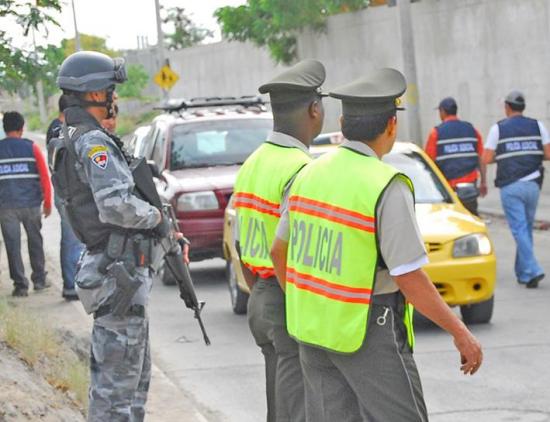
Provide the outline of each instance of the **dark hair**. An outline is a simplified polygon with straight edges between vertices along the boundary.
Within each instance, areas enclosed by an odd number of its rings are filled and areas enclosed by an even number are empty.
[[[453,116],[457,114],[457,106],[455,105],[447,107],[443,108],[442,106],[441,110],[442,110],[448,115],[449,115]]]
[[[69,101],[66,95],[64,94],[60,96],[58,102],[58,108],[60,113],[64,111],[65,109],[69,107]]]
[[[525,104],[519,105],[521,104],[516,104],[508,102],[505,103],[511,108],[511,110],[518,112],[523,112],[525,108]]]
[[[396,111],[392,110],[376,114],[368,115],[354,116],[344,115],[342,125],[342,133],[346,139],[356,141],[371,141],[375,139],[386,130],[389,119],[396,115]]]
[[[6,134],[13,131],[19,131],[23,129],[25,122],[23,116],[19,112],[15,111],[11,111],[5,113],[3,117],[3,127]]]
[[[293,113],[300,109],[304,109],[310,106],[311,103],[315,101],[320,101],[323,99],[319,94],[312,92],[310,96],[306,94],[297,98],[293,99],[289,101],[272,100],[271,103],[272,112],[275,114],[284,115],[288,115]]]

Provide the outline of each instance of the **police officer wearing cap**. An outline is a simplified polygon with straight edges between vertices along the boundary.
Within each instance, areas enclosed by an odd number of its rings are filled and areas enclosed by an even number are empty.
[[[397,133],[396,100],[405,92],[406,84],[403,74],[393,69],[382,69],[332,91],[329,95],[342,101],[343,113],[341,124],[345,141],[341,146],[312,162],[298,174],[289,191],[288,203],[283,212],[272,249],[272,257],[278,277],[285,280],[288,332],[298,341],[305,384],[307,420],[316,422],[377,421],[407,422],[428,420],[419,376],[412,354],[414,339],[412,324],[412,303],[426,316],[452,334],[462,359],[462,371],[466,374],[475,374],[482,362],[481,345],[445,303],[421,267],[429,262],[415,217],[412,181],[396,169],[382,162],[381,158],[392,149]]]
[[[547,130],[541,121],[526,117],[523,114],[526,104],[524,95],[518,91],[513,91],[505,98],[504,107],[506,118],[492,126],[486,140],[483,161],[487,164],[497,162],[497,172],[494,186],[499,187],[502,206],[517,247],[515,262],[515,272],[518,283],[524,285],[528,288],[536,288],[544,276],[543,270],[537,261],[534,252],[532,232],[542,181],[544,169],[542,165],[543,160],[550,160],[550,137]]]
[[[134,195],[134,181],[119,139],[102,128],[99,122],[112,116],[116,99],[115,84],[126,81],[124,62],[96,52],[83,51],[72,54],[61,64],[57,82],[68,102],[64,112],[64,121],[60,136],[49,143],[48,148],[51,161],[52,179],[69,221],[76,235],[86,248],[79,262],[75,282],[78,295],[87,313],[94,315],[91,345],[91,370],[88,421],[143,421],[145,412],[145,406],[151,372],[147,309],[147,304],[152,283],[152,264],[156,248],[153,241],[155,234],[163,235],[169,230],[158,209]],[[129,305],[122,308],[123,301]]]
[[[481,135],[471,123],[458,119],[457,114],[458,107],[454,98],[449,97],[442,99],[438,107],[441,123],[432,129],[425,146],[426,153],[433,159],[449,182],[454,190],[465,184],[472,185],[478,193],[483,197],[487,194],[486,175],[486,165],[481,162],[481,157],[483,153],[483,144]],[[471,213],[478,215],[477,194],[461,200],[463,204]],[[480,178],[479,188],[477,184],[478,178]]]
[[[248,320],[251,331],[264,356],[266,375],[267,421],[288,422],[305,421],[303,378],[298,355],[298,344],[288,336],[285,324],[285,303],[284,294],[277,281],[269,253],[279,218],[282,199],[291,182],[296,175],[311,159],[308,152],[309,145],[322,129],[324,115],[320,87],[325,79],[325,69],[320,62],[313,60],[303,60],[259,88],[260,93],[269,93],[274,121],[274,127],[266,142],[259,147],[245,162],[238,173],[233,196],[233,204],[237,212],[236,245],[239,252],[243,274],[251,290],[248,306]]]

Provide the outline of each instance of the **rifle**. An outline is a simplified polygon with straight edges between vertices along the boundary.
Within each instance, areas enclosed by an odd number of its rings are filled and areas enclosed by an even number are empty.
[[[205,301],[199,301],[196,294],[188,266],[184,261],[182,252],[185,245],[189,243],[187,239],[176,239],[173,233],[178,231],[177,220],[173,208],[167,204],[162,204],[153,180],[153,172],[143,157],[131,163],[130,168],[134,177],[135,187],[141,197],[161,211],[163,218],[170,222],[173,229],[168,236],[158,239],[164,253],[165,262],[168,268],[177,282],[180,292],[180,297],[184,302],[186,306],[194,311],[194,316],[198,322],[206,345],[210,345],[211,343],[208,337],[201,316],[201,312],[205,305]]]

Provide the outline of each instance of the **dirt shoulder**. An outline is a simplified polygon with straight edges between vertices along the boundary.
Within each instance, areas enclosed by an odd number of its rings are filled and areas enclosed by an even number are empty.
[[[0,300],[4,300],[31,315],[35,315],[39,320],[56,331],[65,346],[87,362],[89,355],[89,340],[92,324],[92,317],[86,314],[79,302],[68,302],[61,298],[61,276],[59,268],[59,218],[53,212],[51,217],[43,221],[43,233],[48,280],[54,285],[45,292],[34,293],[31,289],[27,298],[11,298],[12,284],[9,275],[4,243],[0,244]],[[17,353],[0,343],[0,421],[25,420],[64,421],[75,421],[82,420],[82,413],[78,419],[78,406],[72,405],[70,395],[54,388],[38,373],[18,357]],[[153,368],[152,379],[147,406],[147,421],[152,422],[178,421],[183,422],[207,421],[197,410],[189,395],[180,389],[161,372],[154,364],[154,344],[153,346]],[[21,244],[28,278],[30,269],[24,235]],[[19,418],[7,418],[15,411]],[[51,409],[58,409],[57,413],[50,413]],[[4,372],[4,366],[9,367],[9,371]],[[51,416],[43,416],[40,412]]]

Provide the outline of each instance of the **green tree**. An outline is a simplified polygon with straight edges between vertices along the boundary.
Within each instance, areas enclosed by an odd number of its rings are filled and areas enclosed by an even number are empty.
[[[217,9],[214,14],[222,28],[222,32],[228,39],[243,42],[248,40],[258,46],[267,46],[271,55],[275,61],[287,64],[296,58],[296,49],[297,45],[296,32],[308,27],[321,32],[325,27],[327,18],[331,15],[359,10],[369,5],[369,0],[247,0],[247,4],[236,7],[227,6]]]
[[[80,34],[80,38],[81,46],[82,50],[87,50],[100,52],[113,57],[117,56],[118,52],[114,50],[109,49],[106,44],[106,39],[94,35],[84,34]],[[67,57],[76,51],[76,42],[74,38],[62,40],[61,46],[64,51],[65,57]]]
[[[173,32],[165,34],[165,42],[168,48],[173,50],[186,48],[200,43],[207,38],[212,37],[213,32],[207,29],[196,26],[195,24],[185,12],[185,9],[181,7],[173,7],[166,9],[166,16],[163,20],[163,23],[171,26]]]
[[[125,83],[118,86],[117,88],[117,92],[121,97],[140,98],[142,90],[144,89],[147,84],[149,80],[149,76],[142,65],[136,64],[131,64],[127,66],[127,73],[128,79]]]
[[[35,83],[39,74],[39,55],[32,51],[24,50],[14,45],[11,36],[4,30],[0,30],[0,88],[10,92],[15,92],[24,85]],[[61,12],[61,0],[40,0],[30,1],[0,0],[0,22],[10,19],[15,21],[23,29],[23,35],[27,37],[30,31],[43,32],[47,33],[47,24],[59,25],[50,13]]]

